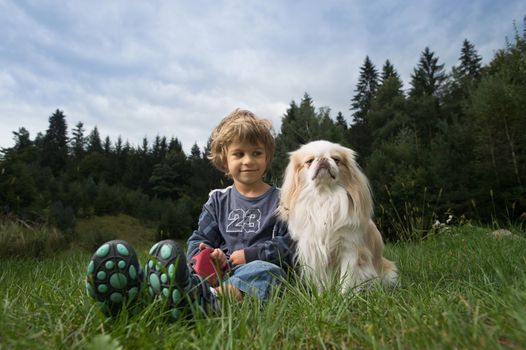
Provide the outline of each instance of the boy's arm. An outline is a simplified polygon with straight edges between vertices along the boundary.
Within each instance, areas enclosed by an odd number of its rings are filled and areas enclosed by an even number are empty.
[[[214,248],[218,248],[221,243],[221,236],[220,236],[217,223],[214,218],[206,208],[203,208],[203,210],[199,217],[198,226],[197,230],[195,230],[189,238],[187,242],[188,246],[187,251],[187,259],[188,261],[195,255],[200,251],[199,246],[201,242],[208,246]]]
[[[280,220],[278,220],[273,229],[273,239],[261,243],[249,248],[244,249],[246,263],[255,260],[261,260],[273,263],[282,266],[286,265],[293,266],[293,259],[295,248],[295,244],[288,232],[287,224]]]

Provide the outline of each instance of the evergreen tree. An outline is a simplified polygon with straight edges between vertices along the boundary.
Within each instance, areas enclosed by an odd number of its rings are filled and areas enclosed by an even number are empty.
[[[91,177],[98,183],[99,182],[106,179],[108,174],[108,170],[111,166],[108,161],[106,157],[103,153],[94,151],[89,153],[80,160],[78,167],[78,171],[84,178]]]
[[[66,117],[62,111],[57,109],[54,114],[49,117],[49,126],[43,139],[43,144],[42,165],[49,166],[56,176],[66,165],[68,157],[68,143]]]
[[[145,136],[142,140],[142,145],[138,147],[132,155],[133,171],[135,174],[132,175],[136,184],[136,186],[149,195],[153,195],[154,193],[151,188],[151,184],[150,178],[154,170],[155,165],[151,156],[148,139]]]
[[[348,142],[363,160],[370,155],[372,140],[371,131],[367,117],[373,99],[379,86],[379,78],[376,68],[367,55],[363,65],[360,69],[360,74],[356,89],[356,95],[352,98],[351,109],[355,111],[352,115],[353,117],[353,123],[350,128],[348,134],[349,139]]]
[[[388,61],[387,59],[382,68],[382,71],[380,79],[382,85],[390,78],[394,78],[400,80],[399,74],[389,60]]]
[[[402,88],[402,82],[397,75],[392,75],[384,81],[378,90],[375,97],[372,102],[368,117],[370,127],[372,135],[373,147],[374,148],[394,137],[404,128],[409,126],[409,118],[406,112],[406,100]]]
[[[168,145],[168,152],[173,151],[179,152],[183,152],[183,150],[182,143],[176,138],[171,138],[171,139]]]
[[[282,119],[281,128],[281,132],[276,139],[276,150],[270,173],[271,182],[277,183],[281,183],[281,178],[286,165],[288,161],[288,153],[292,151],[314,139],[317,133],[317,122],[315,109],[312,98],[306,92],[299,106],[293,100]]]
[[[300,145],[305,144],[314,138],[316,131],[316,126],[317,122],[315,109],[312,99],[306,92],[299,106],[293,100],[291,103],[285,114],[282,118],[281,129],[281,133],[278,137],[279,146],[282,148],[283,154],[298,148]]]
[[[86,141],[84,135],[85,130],[83,126],[84,126],[82,122],[78,122],[72,132],[73,137],[70,142],[72,150],[73,157],[77,160],[81,159],[85,153]]]
[[[20,128],[19,128],[18,132],[13,132],[14,136],[15,145],[14,146],[15,150],[22,150],[32,145],[32,143],[30,139],[30,134],[29,132],[26,128],[22,127]]]
[[[208,158],[210,151],[211,139],[209,138],[206,145],[203,150],[200,164],[202,165],[202,176],[204,180],[204,188],[207,196],[209,191],[213,189],[226,187],[232,183],[230,178],[225,177],[223,173],[216,169],[211,163]],[[200,204],[202,206],[202,200]]]
[[[165,239],[186,239],[192,231],[192,226],[195,221],[192,217],[192,201],[189,196],[185,196],[175,202],[175,205],[168,205],[163,211],[157,231],[157,235],[156,239],[160,240]]]
[[[140,149],[136,149],[130,145],[129,141],[127,140],[124,145],[122,153],[119,158],[123,168],[123,172],[122,181],[126,187],[135,190],[143,190],[144,193],[151,194],[143,189],[145,189],[144,184],[145,178],[147,175],[146,182],[151,175],[151,168],[147,169],[140,154]]]
[[[378,209],[376,211],[375,222],[381,229],[383,235],[388,239],[409,239],[419,232],[430,228],[432,216],[424,214],[432,211],[427,207],[427,203],[436,203],[438,192],[432,192],[427,190],[432,184],[422,159],[418,155],[419,151],[416,147],[414,130],[410,128],[403,128],[395,136],[376,147],[367,161],[365,172],[368,176]]]
[[[442,192],[442,201],[436,204],[436,213],[442,213],[448,212],[455,213],[461,213],[469,217],[473,217],[474,211],[471,200],[478,197],[481,185],[484,180],[474,181],[477,177],[474,147],[475,141],[472,124],[458,118],[453,117],[452,121],[442,121],[439,126],[439,132],[430,146],[430,153],[434,156],[426,158],[426,166],[431,178],[427,188],[436,188]]]
[[[102,147],[103,147],[103,151],[105,155],[109,156],[111,154],[112,150],[112,146],[111,141],[109,136],[106,136],[105,140]]]
[[[205,154],[202,154],[200,149],[195,142],[188,158],[190,169],[190,173],[191,175],[188,180],[189,186],[189,191],[192,195],[193,202],[196,203],[197,210],[206,200],[208,194],[212,188],[207,183],[208,179],[208,173],[212,170]],[[215,188],[219,186],[212,187]]]
[[[298,126],[303,128],[303,135],[295,134],[300,137],[296,140],[301,142],[298,145],[304,144],[317,138],[318,132],[318,127],[317,116],[313,100],[308,93],[305,93],[303,98],[299,106],[298,113],[298,117],[299,124]]]
[[[318,132],[314,135],[314,139],[322,140],[326,140],[344,145],[346,145],[346,131],[331,118],[330,113],[331,112],[329,107],[320,107],[317,114],[316,118],[318,122],[317,131]]]
[[[481,70],[481,58],[475,49],[474,45],[465,39],[462,47],[458,65],[453,67],[451,73],[448,77],[446,83],[446,89],[447,93],[444,97],[444,104],[445,114],[451,117],[455,116],[460,117],[464,116],[463,106],[466,105],[470,90],[473,89],[480,78]]]
[[[44,140],[44,134],[41,133],[43,132],[38,132],[34,140],[34,145],[41,149],[43,148]]]
[[[178,199],[186,189],[190,176],[190,166],[184,152],[175,149],[170,151],[164,161],[155,165],[149,181],[155,194],[161,198],[167,198]]]
[[[39,159],[39,155],[36,151],[36,148],[31,141],[29,132],[23,126],[17,132],[13,132],[15,144],[13,148],[1,149],[4,156],[0,158],[0,212],[7,213],[15,213],[21,217],[25,217],[29,214],[27,209],[35,200],[38,196],[38,189],[36,185],[35,174],[34,168],[40,168],[35,164]],[[37,209],[35,205],[33,209]]]
[[[199,146],[195,142],[194,145],[192,146],[189,158],[190,161],[197,161],[195,160],[201,159],[201,152]]]
[[[366,116],[369,110],[371,102],[379,85],[378,72],[368,56],[366,56],[363,66],[360,69],[360,76],[357,85],[355,94],[351,101],[351,110],[354,110],[353,117],[354,123],[366,123]]]
[[[339,111],[336,117],[336,125],[341,128],[342,131],[346,132],[348,128],[348,125],[346,120],[341,111]]]
[[[22,162],[27,164],[40,163],[41,157],[41,153],[37,147],[35,146],[35,142],[30,140],[30,134],[28,130],[24,127],[20,127],[18,131],[13,131],[14,146],[10,148],[1,148],[0,153],[0,174],[1,176],[2,165],[1,161],[4,160],[8,163],[11,162]]]
[[[454,68],[454,74],[458,80],[463,80],[467,79],[471,80],[475,80],[479,78],[481,73],[481,62],[482,58],[478,54],[473,44],[469,40],[465,39],[462,46],[461,53],[459,60],[459,65]]]
[[[9,159],[0,162],[0,210],[5,214],[12,212],[23,217],[34,211],[28,210],[32,205],[34,209],[38,209],[33,204],[39,194],[38,188],[32,167],[25,162],[14,159]]]
[[[122,138],[119,134],[116,144],[115,142],[115,153],[118,157],[119,156],[122,154],[123,150],[123,145]]]
[[[281,178],[288,160],[288,153],[311,141],[323,139],[342,144],[348,145],[346,139],[347,125],[341,113],[339,115],[339,121],[332,120],[329,107],[321,107],[317,112],[311,97],[306,92],[299,106],[293,100],[282,119],[281,130],[276,139],[276,153],[273,160],[269,176],[270,182],[277,183],[281,183]]]
[[[109,170],[109,174],[108,183],[113,184],[121,183],[123,175],[126,170],[127,153],[123,145],[122,137],[118,136],[117,140],[114,145],[114,149],[108,156],[110,160]]]
[[[526,127],[526,119],[523,114],[526,109],[526,55],[526,31],[522,37],[517,33],[514,44],[509,44],[508,48],[498,53],[490,64],[489,74],[483,77],[471,95],[471,103],[467,109],[468,114],[477,121],[475,131],[478,145],[477,152],[485,174],[489,170],[494,176],[495,181],[494,186],[502,189],[501,193],[510,193],[512,188],[518,192],[525,192],[523,187],[526,182],[526,137],[524,131]]]
[[[168,149],[168,147],[166,137],[162,137],[162,138],[158,135],[157,135],[154,141],[152,148],[152,155],[154,163],[157,163],[163,160],[166,156]]]
[[[411,88],[409,94],[408,105],[407,110],[416,135],[415,142],[417,153],[420,157],[425,157],[425,148],[430,143],[437,132],[439,122],[443,117],[440,106],[441,100],[443,93],[443,84],[445,80],[444,65],[438,63],[438,58],[427,46],[422,53],[418,64],[411,76]]]
[[[149,146],[148,139],[145,137],[144,137],[142,142],[142,146],[139,151],[142,155],[144,157],[148,155],[149,151]]]
[[[422,53],[417,66],[411,76],[411,88],[409,93],[411,97],[426,96],[439,96],[440,90],[445,79],[444,64],[438,64],[439,57],[435,57],[434,52],[430,51],[429,47],[426,47]]]
[[[88,153],[92,153],[96,152],[101,153],[103,152],[103,148],[99,132],[97,126],[95,126],[88,136],[87,139],[87,151]]]

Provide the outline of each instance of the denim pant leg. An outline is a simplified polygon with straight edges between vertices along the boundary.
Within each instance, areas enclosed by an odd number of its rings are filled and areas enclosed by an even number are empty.
[[[277,265],[261,260],[255,260],[243,265],[236,266],[231,272],[230,276],[224,282],[225,284],[229,284],[234,286],[244,293],[255,296],[262,300],[265,300],[269,297],[272,287],[278,285],[285,276],[284,271]]]

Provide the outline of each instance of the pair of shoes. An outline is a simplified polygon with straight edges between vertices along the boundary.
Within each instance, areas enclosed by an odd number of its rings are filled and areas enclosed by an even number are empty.
[[[124,306],[133,304],[141,288],[145,276],[146,284],[150,296],[162,298],[171,311],[173,318],[179,318],[190,307],[192,312],[196,309],[207,314],[218,309],[217,302],[207,281],[189,272],[184,252],[174,240],[166,240],[156,243],[149,251],[149,258],[144,268],[144,274],[141,269],[134,249],[127,242],[120,240],[113,240],[102,245],[94,254],[88,265],[86,288],[89,296],[96,300],[105,315],[116,315]]]

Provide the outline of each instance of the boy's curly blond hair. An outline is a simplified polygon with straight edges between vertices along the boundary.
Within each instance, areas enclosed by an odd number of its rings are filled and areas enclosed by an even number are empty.
[[[253,113],[247,110],[236,109],[224,118],[212,131],[210,149],[208,158],[215,167],[226,174],[228,174],[227,157],[227,150],[229,145],[234,142],[248,142],[254,144],[261,144],[265,149],[267,164],[267,171],[275,150],[275,141],[271,121],[267,119],[263,119],[258,117]]]

